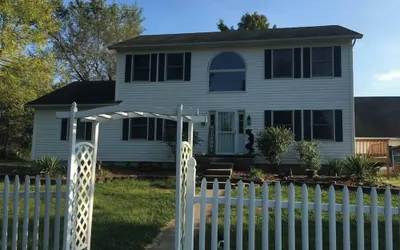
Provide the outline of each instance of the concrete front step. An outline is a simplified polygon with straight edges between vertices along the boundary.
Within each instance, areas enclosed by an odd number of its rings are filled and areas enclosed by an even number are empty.
[[[206,169],[203,174],[204,175],[224,175],[231,176],[233,172],[233,170],[231,169]]]
[[[210,169],[233,169],[234,165],[232,162],[209,162],[203,169],[207,170]]]

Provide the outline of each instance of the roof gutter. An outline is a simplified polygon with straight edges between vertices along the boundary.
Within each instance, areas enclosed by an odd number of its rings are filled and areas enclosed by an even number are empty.
[[[203,46],[212,45],[226,45],[249,44],[254,44],[261,43],[261,44],[277,42],[286,41],[284,42],[293,41],[305,41],[314,40],[319,39],[317,40],[332,39],[360,39],[364,36],[361,34],[357,34],[359,35],[337,36],[316,37],[294,38],[271,39],[257,40],[251,40],[233,41],[211,42],[205,42],[183,43],[168,44],[140,45],[121,45],[117,44],[111,45],[106,48],[111,49],[124,49],[128,48],[135,49],[154,48],[167,47],[174,48],[172,47],[193,46],[198,46],[205,45]]]
[[[56,108],[61,107],[59,108],[67,107],[71,107],[72,104],[26,104],[25,103],[24,108]],[[103,107],[108,106],[117,105],[121,103],[121,101],[118,101],[110,103],[94,104],[77,104],[78,107]]]

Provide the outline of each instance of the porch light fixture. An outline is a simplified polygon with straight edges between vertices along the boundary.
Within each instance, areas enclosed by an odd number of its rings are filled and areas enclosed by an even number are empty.
[[[249,114],[247,117],[247,126],[250,126],[251,124],[251,117]]]

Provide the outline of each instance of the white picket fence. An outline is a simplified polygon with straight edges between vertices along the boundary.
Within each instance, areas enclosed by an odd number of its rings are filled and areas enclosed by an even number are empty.
[[[301,223],[298,220],[297,224],[301,224],[301,249],[310,249],[309,219],[315,220],[315,249],[342,249],[347,250],[354,249],[356,240],[357,250],[364,250],[368,239],[372,250],[380,249],[379,234],[384,236],[385,250],[393,250],[393,231],[399,235],[399,228],[392,229],[393,215],[399,215],[400,207],[392,207],[392,195],[390,189],[386,189],[384,196],[384,206],[378,206],[378,196],[376,188],[372,188],[370,195],[370,205],[364,205],[363,190],[359,187],[356,194],[356,204],[350,204],[349,188],[344,187],[341,205],[336,203],[336,193],[333,186],[329,187],[328,195],[329,199],[328,203],[322,203],[322,190],[318,184],[315,188],[315,197],[308,197],[308,187],[304,184],[301,189],[301,201],[296,201],[294,184],[290,184],[288,188],[288,201],[282,201],[282,185],[276,182],[274,200],[269,199],[269,187],[266,183],[262,187],[262,199],[256,199],[256,189],[253,182],[248,187],[248,197],[244,197],[244,185],[240,180],[238,184],[236,197],[231,196],[231,184],[227,180],[224,191],[224,196],[219,195],[219,184],[216,179],[213,185],[213,193],[211,197],[206,195],[207,184],[205,179],[202,180],[200,195],[195,195],[195,170],[189,165],[186,201],[186,213],[184,249],[193,249],[194,236],[193,227],[193,213],[195,203],[200,205],[200,216],[198,242],[198,250],[208,249],[217,250],[219,243],[218,235],[222,235],[218,231],[218,207],[223,206],[223,250],[231,249],[231,208],[236,206],[236,234],[233,240],[236,244],[236,249],[240,250],[245,249],[253,250],[258,249],[266,250],[270,249],[269,229],[270,213],[274,214],[274,220],[275,228],[273,229],[275,250],[287,249],[291,250],[300,249],[299,245],[296,246],[296,211],[301,213]],[[206,247],[210,236],[206,234],[206,204],[212,204],[211,227],[211,248]],[[256,248],[255,243],[256,219],[257,215],[262,220],[261,231],[261,245]],[[248,230],[247,245],[244,246],[243,236],[244,214],[244,207],[248,207]],[[288,213],[287,224],[288,235],[284,235],[288,245],[283,247],[282,214],[283,210]],[[323,218],[328,213],[329,227],[329,235],[323,235]],[[371,232],[365,232],[364,214],[370,214]],[[385,215],[384,232],[378,230],[378,215]],[[342,229],[343,245],[337,245],[337,234]],[[343,228],[337,228],[337,213],[341,213]],[[356,215],[357,228],[351,228],[351,214]],[[351,238],[351,230],[356,230],[357,237]],[[322,242],[325,237],[329,238],[329,246]],[[309,211],[314,211],[313,217],[309,217]]]
[[[60,249],[60,238],[62,241],[62,236],[61,232],[62,224],[61,218],[64,213],[64,207],[62,207],[62,199],[65,199],[65,192],[62,192],[62,183],[60,178],[57,178],[54,192],[52,189],[51,180],[49,176],[46,177],[44,191],[41,192],[40,177],[36,176],[34,189],[33,193],[30,189],[30,180],[29,176],[25,176],[24,187],[21,187],[19,177],[15,175],[14,184],[11,184],[8,175],[4,180],[4,189],[0,196],[2,203],[2,220],[1,243],[1,250],[11,249],[13,250],[20,249],[24,250],[29,249],[45,249]],[[31,218],[30,209],[30,200],[34,200],[33,211],[33,218]],[[51,225],[51,207],[55,209],[53,221]],[[43,231],[39,232],[41,223],[43,223]],[[21,221],[22,219],[22,229],[18,227]],[[12,225],[9,225],[9,220],[12,220]],[[53,237],[51,242],[50,240],[51,233]],[[20,213],[24,213],[20,219]],[[44,200],[44,207],[41,207]],[[52,207],[52,199],[54,204]]]

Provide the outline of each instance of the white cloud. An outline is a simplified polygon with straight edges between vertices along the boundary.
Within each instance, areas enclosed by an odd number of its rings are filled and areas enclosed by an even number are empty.
[[[378,74],[374,75],[374,79],[376,79],[378,81],[390,81],[395,79],[399,79],[400,77],[400,70],[398,71],[393,71],[388,73],[382,74]]]

